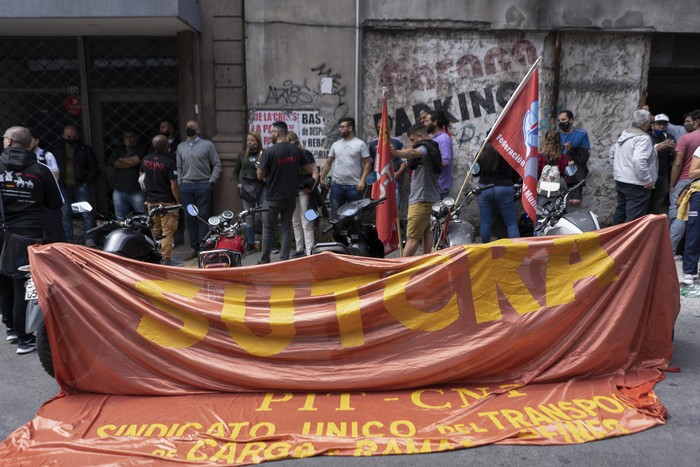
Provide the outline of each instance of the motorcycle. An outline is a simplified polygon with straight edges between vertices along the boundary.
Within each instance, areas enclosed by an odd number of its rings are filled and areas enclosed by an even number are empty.
[[[534,230],[534,236],[561,235],[566,235],[583,233],[600,229],[597,215],[590,211],[578,210],[571,212],[567,212],[566,208],[571,194],[580,187],[585,186],[586,180],[584,179],[573,186],[561,192],[554,198],[546,198],[542,204],[538,203],[537,210],[537,221]]]
[[[147,214],[134,214],[121,221],[113,220],[108,220],[102,224],[90,230],[86,233],[98,236],[106,236],[102,247],[103,251],[125,257],[149,263],[160,264],[163,259],[159,249],[159,243],[152,234],[153,220],[155,216],[162,215],[169,211],[180,209],[181,204],[165,206],[161,205],[155,207]],[[93,210],[88,202],[79,202],[71,205],[74,212],[80,213]]]
[[[312,247],[311,254],[317,254],[327,251],[342,254],[378,258],[384,258],[384,246],[379,239],[375,225],[370,223],[364,223],[362,218],[377,205],[385,201],[387,197],[383,197],[376,200],[372,200],[367,198],[347,203],[338,209],[336,218],[328,219],[329,226],[323,229],[322,233],[326,234],[332,231],[333,242],[327,242],[317,243]],[[321,216],[314,210],[308,210],[304,214],[307,221],[312,222]]]
[[[109,220],[87,232],[94,235],[106,235],[102,249],[103,251],[125,257],[155,264],[161,264],[162,258],[159,249],[159,244],[152,234],[153,217],[172,210],[181,209],[181,204],[167,206],[156,206],[147,214],[135,214],[122,221]],[[37,350],[42,367],[49,375],[54,376],[52,354],[44,324],[43,316],[40,311],[32,278],[29,272],[29,266],[23,266],[21,270],[26,270],[28,277],[25,283],[25,298],[28,302],[27,332],[36,332]],[[78,213],[88,212],[92,210],[92,206],[87,202],[78,202],[71,205],[73,212]]]
[[[469,222],[459,219],[460,214],[463,209],[472,202],[484,191],[493,188],[494,184],[489,184],[468,191],[459,204],[455,205],[455,201],[452,197],[447,197],[433,204],[431,212],[431,221],[433,237],[433,251],[442,249],[457,245],[474,243],[476,235],[474,226]]]
[[[188,214],[208,224],[209,230],[202,245],[202,249],[198,254],[198,268],[218,268],[241,267],[246,251],[246,241],[241,234],[246,225],[244,219],[250,215],[268,210],[268,208],[256,207],[243,211],[236,215],[231,210],[226,210],[217,216],[212,216],[206,221],[198,217],[199,211],[196,205],[190,204],[187,208]]]

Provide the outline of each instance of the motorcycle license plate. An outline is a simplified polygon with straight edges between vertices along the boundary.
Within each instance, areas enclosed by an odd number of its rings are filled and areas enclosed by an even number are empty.
[[[33,283],[33,280],[30,279],[25,282],[25,301],[37,300],[37,293]]]

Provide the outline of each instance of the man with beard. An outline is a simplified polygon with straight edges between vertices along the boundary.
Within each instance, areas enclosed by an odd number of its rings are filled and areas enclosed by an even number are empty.
[[[257,176],[259,180],[267,180],[267,195],[265,205],[268,209],[263,215],[262,255],[258,264],[269,264],[272,245],[277,228],[278,217],[281,219],[281,237],[280,260],[288,260],[293,230],[292,219],[298,194],[298,188],[297,177],[299,173],[312,174],[313,164],[307,163],[300,148],[287,141],[288,128],[286,122],[276,121],[271,125],[270,136],[273,145],[263,151],[262,157],[257,169]]]
[[[442,159],[442,165],[438,181],[441,200],[448,196],[452,185],[452,162],[453,158],[452,141],[448,131],[449,123],[444,111],[440,110],[433,110],[429,115],[426,128],[428,133],[431,137],[439,146]]]

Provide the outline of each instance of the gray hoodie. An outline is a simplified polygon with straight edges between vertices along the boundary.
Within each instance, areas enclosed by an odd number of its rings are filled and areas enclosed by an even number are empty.
[[[613,169],[614,181],[643,186],[656,181],[658,174],[658,155],[648,134],[639,128],[632,127],[623,131],[616,143],[610,148],[609,156]]]

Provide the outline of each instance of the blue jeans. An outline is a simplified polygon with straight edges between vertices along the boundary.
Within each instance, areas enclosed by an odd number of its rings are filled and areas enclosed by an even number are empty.
[[[613,216],[613,225],[617,225],[622,223],[631,221],[646,215],[648,212],[649,201],[651,196],[651,190],[647,189],[640,185],[636,185],[623,182],[616,181],[615,185],[617,193],[617,206]]]
[[[212,195],[213,187],[209,182],[197,183],[189,183],[185,182],[180,185],[180,192],[181,204],[186,207],[190,204],[196,205],[199,211],[198,216],[203,219],[209,219],[212,205]],[[189,245],[195,251],[199,251],[200,247],[200,243],[204,240],[209,229],[208,225],[197,218],[186,213],[186,223],[188,234]]]
[[[338,209],[348,202],[359,200],[363,198],[363,192],[357,190],[357,185],[343,185],[335,183],[332,183],[330,192],[332,216],[335,219]]]
[[[697,274],[698,261],[700,261],[700,219],[698,216],[700,209],[700,191],[691,195],[687,224],[685,246],[682,263],[683,273],[693,275]]]
[[[131,212],[141,214],[147,214],[145,205],[146,195],[142,190],[131,192],[114,190],[112,195],[114,204],[115,214],[118,220],[124,220]]]
[[[492,188],[484,191],[478,196],[477,200],[480,210],[480,235],[482,244],[490,242],[491,238],[493,219],[495,212],[499,212],[506,226],[508,238],[517,238],[520,236],[517,224],[513,186],[495,186]],[[485,186],[480,183],[479,186]]]
[[[676,206],[676,201],[683,188],[692,182],[690,178],[678,181],[673,191],[670,192],[669,197],[670,204],[669,209],[669,214],[670,230],[672,249],[675,254],[677,248],[686,230],[686,221],[683,221],[676,218],[678,210],[678,206]]]
[[[246,231],[247,245],[250,247],[254,247],[255,243],[255,215],[254,214],[247,216],[245,220],[246,224]],[[266,198],[266,187],[263,187],[259,193],[258,199],[254,202],[245,200],[241,198],[242,204],[244,210],[248,210],[254,207],[259,206],[263,206],[265,202]]]
[[[61,187],[64,203],[61,209],[63,226],[67,242],[73,243],[73,223],[72,219],[73,215],[71,205],[73,203],[81,201],[85,201],[90,202],[90,191],[88,186],[85,185],[74,188]],[[83,231],[84,233],[95,227],[95,220],[92,212],[80,213],[83,218]],[[85,240],[92,239],[92,235],[85,235]]]

